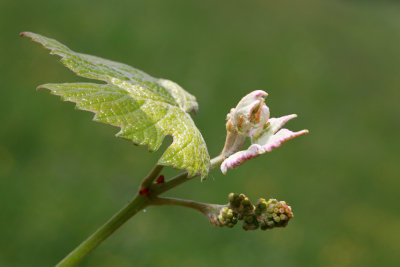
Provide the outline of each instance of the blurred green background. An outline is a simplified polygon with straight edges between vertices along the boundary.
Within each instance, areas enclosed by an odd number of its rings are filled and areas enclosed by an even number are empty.
[[[253,199],[274,197],[289,202],[296,215],[287,228],[268,231],[243,231],[240,226],[230,229],[212,227],[204,217],[194,211],[176,207],[149,208],[132,219],[82,262],[82,266],[400,266],[400,110],[400,3],[396,1],[231,1],[189,0],[171,1],[159,0],[137,1],[22,1],[0,0],[0,122],[0,266],[52,266],[124,205],[136,192],[140,178],[146,174],[163,151],[148,153],[144,147],[136,147],[126,141],[112,137],[119,129],[91,121],[92,113],[74,110],[74,103],[64,103],[44,90],[36,93],[35,86],[49,82],[85,81],[65,68],[42,47],[18,36],[20,31],[33,31],[59,40],[74,50],[126,63],[141,69],[156,77],[164,77],[177,82],[197,97],[201,111],[193,118],[206,140],[211,157],[219,154],[225,138],[225,116],[241,97],[253,90],[262,89],[269,93],[267,101],[273,117],[297,112],[300,117],[286,125],[292,130],[309,129],[311,134],[292,141],[270,154],[262,156],[223,176],[217,169],[203,184],[196,180],[172,191],[168,195],[224,204],[229,192],[243,192]],[[165,174],[170,175],[177,171],[166,169]]]

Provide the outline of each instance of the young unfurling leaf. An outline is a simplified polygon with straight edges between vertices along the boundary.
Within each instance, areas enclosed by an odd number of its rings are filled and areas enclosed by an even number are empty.
[[[150,151],[156,151],[161,145],[165,136],[169,135],[173,136],[173,142],[164,153],[157,164],[170,166],[187,170],[190,177],[199,174],[203,177],[207,175],[209,167],[209,156],[205,142],[201,134],[195,125],[188,112],[197,110],[198,106],[195,97],[188,93],[177,84],[168,80],[155,78],[139,70],[124,64],[85,54],[75,52],[57,41],[34,33],[26,32],[20,35],[29,37],[51,51],[50,53],[61,57],[61,62],[79,76],[107,82],[106,84],[90,83],[54,83],[42,85],[38,88],[48,88],[53,94],[61,96],[65,101],[75,102],[79,109],[95,112],[94,120],[120,127],[117,136],[133,141],[136,145],[147,145]]]
[[[264,99],[268,94],[260,89],[245,96],[239,103],[237,107],[231,110],[227,117],[227,131],[228,137],[225,146],[229,148],[223,150],[231,151],[230,147],[234,147],[235,153],[228,153],[225,159],[220,166],[222,173],[226,174],[227,170],[236,167],[253,158],[257,157],[262,154],[270,152],[275,148],[279,147],[285,142],[294,138],[308,133],[308,130],[304,130],[293,132],[287,129],[280,129],[284,124],[290,120],[297,117],[296,113],[277,118],[269,118],[269,108],[264,104]],[[250,137],[251,141],[251,145],[247,150],[238,151],[244,143],[245,137]],[[243,140],[239,146],[235,146],[239,137]],[[246,132],[240,131],[245,124]],[[235,142],[228,142],[235,139]]]

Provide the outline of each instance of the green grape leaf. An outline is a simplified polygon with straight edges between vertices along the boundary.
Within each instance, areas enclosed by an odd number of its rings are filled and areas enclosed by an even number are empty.
[[[75,52],[57,41],[31,32],[23,32],[20,36],[26,36],[39,43],[51,51],[50,54],[61,56],[61,62],[76,74],[85,78],[94,79],[107,82],[105,84],[91,83],[55,83],[45,84],[38,87],[49,89],[53,94],[61,96],[64,101],[75,102],[78,109],[90,111],[95,113],[94,120],[120,127],[120,131],[115,136],[130,140],[139,145],[147,145],[150,151],[156,151],[161,145],[166,135],[172,135],[173,141],[159,160],[158,164],[187,170],[189,177],[199,174],[204,178],[208,173],[210,159],[204,139],[194,123],[188,112],[192,111],[196,112],[198,107],[195,97],[187,92],[177,84],[169,80],[155,78],[142,71],[124,64],[85,54]]]

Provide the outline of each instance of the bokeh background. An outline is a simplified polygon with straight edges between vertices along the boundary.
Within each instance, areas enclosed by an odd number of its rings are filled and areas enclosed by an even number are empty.
[[[270,231],[243,231],[240,226],[230,229],[212,227],[206,218],[194,211],[176,207],[155,207],[138,214],[82,262],[83,266],[400,266],[400,110],[400,3],[396,1],[264,1],[159,0],[137,1],[43,1],[22,1],[0,0],[0,266],[52,266],[102,224],[134,195],[141,179],[163,152],[148,153],[144,147],[136,147],[126,141],[112,137],[119,129],[91,121],[92,113],[74,110],[74,103],[64,103],[46,91],[35,91],[35,86],[49,82],[85,81],[62,66],[57,59],[37,44],[17,36],[20,31],[32,31],[57,39],[75,50],[130,64],[155,76],[167,78],[177,82],[197,97],[201,109],[194,118],[206,141],[211,157],[219,154],[225,138],[225,115],[244,94],[260,88],[270,93],[267,101],[273,116],[297,113],[300,117],[286,125],[293,130],[309,128],[310,134],[291,141],[272,153],[258,158],[223,176],[217,169],[205,183],[195,179],[167,195],[225,204],[229,192],[243,192],[253,199],[274,197],[289,202],[296,215],[287,228]],[[167,169],[164,173],[168,176],[177,172]]]

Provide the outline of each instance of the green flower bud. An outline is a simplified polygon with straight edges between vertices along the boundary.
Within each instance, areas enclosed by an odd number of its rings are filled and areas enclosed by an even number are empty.
[[[254,207],[251,202],[251,201],[247,198],[242,201],[241,212],[244,215],[252,214],[253,213],[255,208]]]
[[[288,220],[289,219],[287,215],[283,214],[281,214],[280,217],[281,220],[284,221]]]
[[[238,194],[236,194],[232,192],[232,194],[231,192],[228,196],[228,199],[230,203],[234,202],[235,198],[236,200],[237,195]]]
[[[228,223],[226,226],[230,228],[233,228],[234,227],[236,223]]]
[[[271,214],[274,213],[274,205],[272,204],[267,208],[267,212]]]
[[[259,224],[261,230],[266,230],[268,228],[267,225],[264,221],[261,221]]]
[[[242,201],[242,205],[244,209],[251,209],[253,207],[251,201],[247,198]]]
[[[243,218],[243,224],[242,226],[244,230],[254,230],[258,229],[259,225],[257,218],[254,213],[250,215],[248,215]]]
[[[278,223],[280,222],[280,217],[278,216],[273,216],[274,221]]]
[[[219,214],[217,217],[220,224],[218,225],[223,226],[233,227],[237,222],[238,221],[236,213],[231,209],[227,207],[222,207]]]
[[[231,193],[230,192],[228,199],[229,199],[229,203],[232,208],[239,208],[241,204],[242,199],[241,198],[239,194]]]
[[[261,198],[260,198],[257,203],[256,206],[255,210],[255,214],[259,216],[260,215],[262,214],[260,213],[264,213],[267,209],[267,203],[265,199]]]

